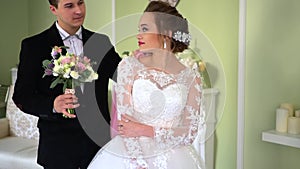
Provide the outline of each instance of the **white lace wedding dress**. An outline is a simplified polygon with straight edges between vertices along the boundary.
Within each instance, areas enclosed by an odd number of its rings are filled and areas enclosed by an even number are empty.
[[[133,57],[128,57],[123,59],[119,65],[118,72],[118,81],[116,90],[117,98],[117,109],[118,113],[126,113],[131,115],[140,122],[149,125],[154,126],[155,134],[154,138],[145,137],[127,138],[116,136],[99,151],[89,165],[88,169],[184,169],[204,169],[203,165],[191,142],[196,138],[198,128],[204,127],[204,114],[201,107],[201,93],[200,78],[198,74],[189,68],[186,68],[176,75],[169,74],[159,69],[146,67]]]

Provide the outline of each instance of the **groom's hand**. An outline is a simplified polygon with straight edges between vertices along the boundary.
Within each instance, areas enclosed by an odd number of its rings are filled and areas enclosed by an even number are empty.
[[[71,118],[75,118],[76,116],[76,115],[68,113],[67,109],[73,109],[78,107],[81,105],[78,103],[78,99],[74,94],[70,94],[64,94],[60,95],[55,98],[53,107],[54,111],[58,113],[62,113],[65,116]]]

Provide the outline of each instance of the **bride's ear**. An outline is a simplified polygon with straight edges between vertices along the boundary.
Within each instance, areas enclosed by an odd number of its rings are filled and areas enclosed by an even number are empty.
[[[168,36],[171,40],[172,36],[172,31],[170,29],[168,32]]]
[[[165,30],[163,34],[162,35],[163,39],[168,39],[168,40],[172,39],[172,31],[170,30],[166,31]]]

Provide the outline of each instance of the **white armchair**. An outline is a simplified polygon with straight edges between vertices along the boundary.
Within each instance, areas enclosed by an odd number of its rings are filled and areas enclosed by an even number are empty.
[[[11,85],[8,99],[7,104],[6,118],[1,118],[0,121],[0,169],[42,169],[42,167],[37,164],[36,160],[37,156],[38,140],[39,134],[38,130],[36,126],[38,118],[24,113],[19,110],[15,105],[12,100],[13,87]]]

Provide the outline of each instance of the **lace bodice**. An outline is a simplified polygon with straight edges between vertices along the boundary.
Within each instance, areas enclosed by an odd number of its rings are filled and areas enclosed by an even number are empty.
[[[200,77],[198,73],[189,68],[185,68],[177,74],[170,74],[159,69],[146,67],[135,58],[133,57],[126,57],[120,63],[118,69],[118,75],[116,92],[117,94],[117,110],[118,114],[126,113],[131,115],[140,122],[154,127],[155,133],[155,137],[153,138],[155,145],[155,149],[152,153],[160,154],[158,155],[153,165],[162,169],[168,158],[167,154],[161,154],[161,152],[164,152],[169,149],[192,144],[192,143],[196,136],[198,128],[204,125],[204,112],[202,111],[201,90],[201,86]],[[134,165],[148,168],[147,161],[144,159],[145,155],[139,143],[139,138],[124,138],[124,144],[127,146],[128,154],[134,160],[130,160],[131,166],[134,161]]]
[[[132,91],[132,100],[134,111],[132,112],[134,117],[141,122],[150,125],[155,125],[163,127],[171,127],[176,119],[176,117],[180,116],[180,112],[184,107],[184,103],[187,101],[181,95],[187,95],[186,86],[175,83],[173,79],[166,74],[162,72],[155,70],[146,70],[144,71],[140,71],[135,80],[133,84]],[[154,77],[160,78],[155,80]],[[176,122],[178,125],[179,121]]]

